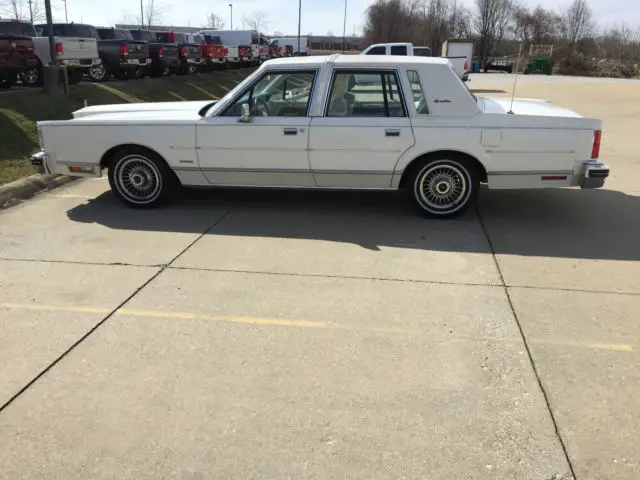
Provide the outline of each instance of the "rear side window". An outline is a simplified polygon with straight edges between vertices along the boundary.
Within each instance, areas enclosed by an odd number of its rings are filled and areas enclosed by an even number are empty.
[[[175,42],[179,44],[184,44],[188,43],[186,36],[182,34],[174,34],[175,38]]]
[[[419,48],[414,48],[414,56],[419,56],[428,57],[432,56],[430,49],[427,47],[417,47]]]
[[[395,71],[335,71],[326,112],[326,117],[402,117],[406,116],[403,99],[398,86],[398,78]]]
[[[12,21],[10,22],[0,22],[0,33],[15,35],[36,36],[36,32],[31,24],[26,23],[22,22]]]
[[[386,47],[382,46],[378,46],[370,49],[367,53],[367,55],[385,55],[386,53]]]
[[[415,107],[418,114],[424,115],[428,114],[428,110],[426,100],[418,72],[414,70],[407,71],[407,75],[409,83],[412,93]]]
[[[407,47],[405,46],[391,46],[391,55],[407,55]]]
[[[158,42],[165,43],[172,43],[169,39],[169,34],[167,33],[156,33],[156,39]]]

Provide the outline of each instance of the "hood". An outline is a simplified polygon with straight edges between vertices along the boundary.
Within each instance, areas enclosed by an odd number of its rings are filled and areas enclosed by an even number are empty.
[[[511,107],[511,98],[494,98],[478,97],[482,104],[482,110],[486,113],[496,113],[494,114],[507,113],[512,109],[513,113],[517,115],[542,116],[553,117],[564,117],[583,118],[577,113],[567,109],[553,105],[550,100],[519,98],[515,98]]]
[[[214,105],[218,101],[214,100],[207,101],[188,101],[166,102],[156,102],[102,105],[87,107],[81,109],[73,112],[73,118],[83,118],[91,116],[98,116],[117,114],[154,113],[155,118],[161,118],[161,112],[167,112],[167,119],[174,119],[175,113],[182,112],[191,113],[195,116],[198,116],[200,110]]]

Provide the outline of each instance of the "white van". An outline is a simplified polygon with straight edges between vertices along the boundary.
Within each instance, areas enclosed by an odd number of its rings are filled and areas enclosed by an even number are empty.
[[[224,45],[236,45],[240,47],[250,47],[252,53],[251,60],[254,64],[269,59],[269,47],[267,39],[260,33],[254,30],[207,30],[207,34],[219,36]]]
[[[308,37],[300,36],[300,44],[298,50],[298,36],[294,37],[290,37],[270,38],[270,45],[277,45],[281,46],[288,45],[293,45],[293,56],[306,56],[310,55],[310,50]]]

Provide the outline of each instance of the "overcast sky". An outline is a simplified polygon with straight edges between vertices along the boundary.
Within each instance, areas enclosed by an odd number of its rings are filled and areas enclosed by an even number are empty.
[[[266,29],[267,33],[278,31],[288,34],[297,34],[298,0],[155,0],[164,7],[160,18],[164,24],[201,26],[207,14],[214,12],[226,21],[226,28],[230,27],[230,12],[229,3],[233,3],[233,17],[234,29],[242,26],[242,18],[257,10],[266,13],[268,23]],[[125,19],[139,17],[139,0],[67,0],[69,20],[97,25],[112,25]],[[342,35],[345,0],[302,0],[302,33],[325,34],[329,31],[336,35]],[[593,15],[600,25],[624,21],[634,27],[640,27],[640,0],[589,0]],[[365,9],[374,0],[347,0],[347,34],[353,33],[354,28],[359,35]],[[571,0],[519,0],[532,7],[538,4],[548,8],[555,8],[567,4]],[[55,7],[54,18],[59,21],[64,21],[64,5],[62,0],[51,0]],[[458,0],[472,7],[474,0]]]

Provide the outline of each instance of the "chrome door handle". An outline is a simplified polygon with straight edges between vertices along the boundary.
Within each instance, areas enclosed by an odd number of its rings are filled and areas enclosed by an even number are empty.
[[[385,129],[385,135],[388,137],[399,137],[400,135],[400,130],[394,129]]]
[[[296,128],[283,128],[283,134],[286,135],[297,135],[298,129]]]

